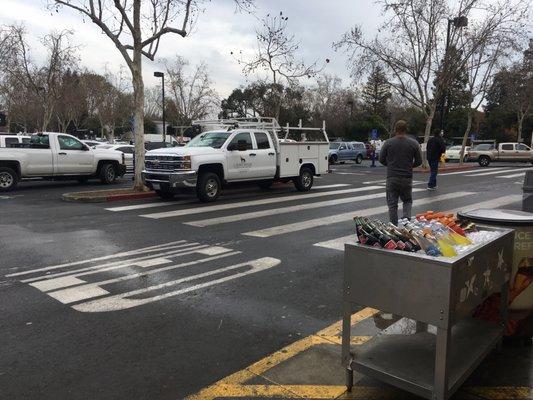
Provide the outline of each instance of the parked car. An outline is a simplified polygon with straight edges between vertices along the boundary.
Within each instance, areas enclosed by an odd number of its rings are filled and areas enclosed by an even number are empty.
[[[54,180],[61,179],[76,179],[82,183],[92,177],[98,178],[105,184],[113,183],[118,176],[123,176],[126,170],[124,154],[117,151],[104,149],[92,149],[75,137],[67,134],[57,133],[39,133],[31,136],[29,144],[20,144],[16,147],[8,148],[0,148],[0,191],[8,191],[14,189],[22,178],[33,178],[37,177]]]
[[[522,143],[501,143],[496,147],[489,144],[480,144],[469,151],[469,160],[478,162],[480,166],[487,167],[492,161],[519,162],[529,162],[533,163],[533,149]]]
[[[355,149],[351,142],[330,142],[329,147],[329,163],[334,164],[338,162],[344,162],[348,160],[352,160],[358,162],[356,163],[361,163],[363,158],[362,151],[364,151],[360,148]]]
[[[12,147],[13,145],[17,145],[23,143],[29,143],[30,139],[30,135],[0,135],[0,147]]]
[[[215,201],[220,194],[223,184],[237,182],[253,182],[264,188],[268,188],[275,181],[287,182],[292,180],[298,191],[309,191],[313,184],[314,176],[328,172],[328,140],[324,128],[306,128],[321,132],[324,136],[324,141],[281,142],[278,137],[278,133],[291,128],[281,127],[274,118],[260,118],[225,119],[212,121],[216,129],[198,134],[184,147],[164,148],[148,151],[145,158],[145,169],[142,173],[144,183],[163,198],[173,197],[177,193],[189,189],[195,191],[198,198],[204,202]],[[197,125],[208,126],[210,121],[194,121]]]
[[[96,149],[108,149],[122,152],[124,155],[126,168],[126,172],[129,173],[133,172],[134,168],[134,158],[135,148],[133,145],[125,144],[102,144],[97,146],[96,145]]]
[[[362,142],[350,142],[356,152],[356,156],[355,160],[357,164],[360,164],[367,155],[367,150],[365,144]]]
[[[460,155],[462,147],[463,146],[460,145],[456,146],[452,146],[447,149],[445,153],[445,161],[459,161],[460,159]],[[468,160],[468,153],[471,147],[467,146],[466,145],[463,158],[463,162],[469,161]]]
[[[106,142],[94,140],[81,140],[81,141],[89,146],[95,148],[93,147],[104,145],[108,143]]]

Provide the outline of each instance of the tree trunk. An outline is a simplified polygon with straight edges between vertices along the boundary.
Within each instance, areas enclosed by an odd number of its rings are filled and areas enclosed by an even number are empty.
[[[134,94],[134,131],[135,153],[134,189],[141,191],[144,189],[141,173],[144,168],[145,151],[144,136],[144,88],[142,76],[142,65],[141,52],[140,51],[134,51],[134,56],[132,70],[132,79]]]
[[[463,164],[465,149],[466,144],[472,125],[473,113],[471,107],[468,112],[467,119],[467,127],[466,127],[462,141],[462,147],[461,147],[459,163],[461,165]]]
[[[424,144],[425,146],[426,145],[429,139],[431,132],[432,124],[435,113],[435,105],[431,105],[429,115],[427,116],[426,121],[424,136]],[[428,168],[427,155],[427,151],[424,145],[424,150],[422,153],[423,165],[424,168]]]
[[[522,142],[522,136],[523,122],[525,115],[525,113],[518,113],[517,117],[518,123],[517,142],[520,143]]]

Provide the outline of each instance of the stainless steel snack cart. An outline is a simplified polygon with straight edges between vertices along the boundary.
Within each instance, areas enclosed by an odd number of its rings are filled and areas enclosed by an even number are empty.
[[[507,317],[507,294],[512,262],[514,236],[512,230],[500,229],[496,238],[485,244],[476,246],[467,252],[452,258],[436,257],[398,251],[393,251],[355,244],[345,244],[343,310],[342,357],[347,370],[347,388],[351,391],[354,370],[429,399],[446,400],[453,394],[491,350],[499,344],[503,334]],[[350,320],[355,305],[368,306],[417,321],[417,332],[409,335],[380,335],[357,347],[357,353],[350,350],[351,325]],[[492,294],[501,291],[501,323],[496,324],[471,318],[472,310]],[[427,323],[437,327],[437,335],[427,332]]]

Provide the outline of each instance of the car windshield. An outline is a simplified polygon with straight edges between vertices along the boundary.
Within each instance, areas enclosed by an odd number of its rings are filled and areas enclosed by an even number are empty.
[[[221,132],[218,131],[214,132],[208,132],[200,134],[193,138],[185,147],[210,147],[218,149],[222,147],[222,146],[231,134],[231,132]]]
[[[452,146],[447,150],[461,150],[461,146]]]
[[[340,143],[330,143],[329,148],[332,149],[338,149],[340,147]]]

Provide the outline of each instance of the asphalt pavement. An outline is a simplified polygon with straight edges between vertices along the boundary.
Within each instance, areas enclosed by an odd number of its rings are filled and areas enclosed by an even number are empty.
[[[266,191],[244,185],[227,190],[216,203],[202,204],[186,195],[172,201],[153,199],[92,204],[68,203],[59,200],[62,193],[100,188],[96,182],[82,185],[65,182],[24,182],[17,191],[0,195],[0,337],[2,341],[0,363],[0,399],[182,399],[279,349],[332,324],[341,318],[342,244],[354,237],[351,217],[360,213],[386,219],[384,191],[385,168],[372,168],[366,163],[333,165],[333,173],[318,178],[310,193],[298,193],[289,183]],[[426,210],[461,210],[479,208],[520,208],[523,176],[529,164],[494,164],[489,167],[441,174],[436,192],[426,191],[427,173],[414,175],[414,213]],[[131,184],[126,178],[117,187]]]

